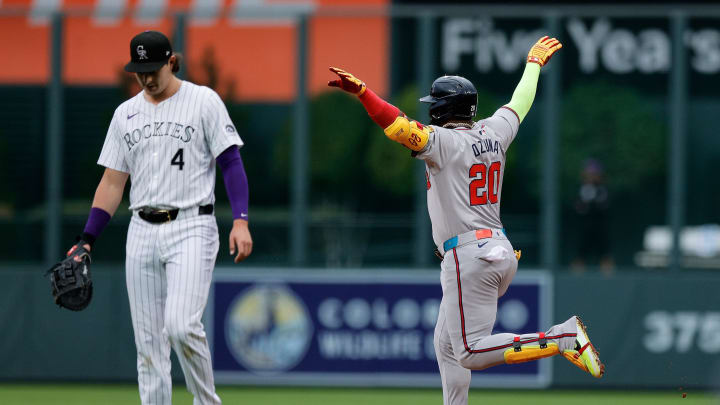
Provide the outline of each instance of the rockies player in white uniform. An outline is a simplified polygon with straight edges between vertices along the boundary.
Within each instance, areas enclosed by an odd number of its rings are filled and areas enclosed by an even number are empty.
[[[440,370],[445,404],[467,404],[471,370],[481,370],[495,365],[519,363],[560,354],[595,377],[602,377],[604,369],[581,321],[575,316],[545,332],[516,335],[508,333],[491,335],[495,321],[498,298],[505,293],[517,269],[519,252],[515,253],[505,233],[499,216],[503,176],[507,151],[533,101],[541,68],[561,46],[555,38],[542,37],[531,49],[523,76],[509,103],[496,111],[491,117],[473,123],[477,101],[477,93],[472,83],[459,76],[442,76],[433,83],[430,95],[419,100],[430,103],[430,125],[426,126],[405,116],[402,112],[377,96],[361,81],[343,70],[331,68],[340,78],[327,84],[357,95],[373,120],[384,129],[386,136],[412,150],[412,155],[426,163],[428,209],[432,224],[433,238],[442,261],[441,280],[443,295],[435,331],[434,344]]]
[[[130,206],[132,216],[127,235],[126,258],[126,278],[137,352],[137,365],[140,396],[143,404],[171,404],[170,349],[174,349],[184,372],[187,387],[194,397],[194,404],[221,404],[215,390],[210,354],[201,318],[207,301],[215,260],[219,249],[218,230],[213,212],[216,163],[221,167],[234,218],[229,238],[230,252],[238,263],[251,253],[252,243],[247,221],[248,193],[247,180],[238,150],[243,144],[221,100],[213,90],[177,78],[173,73],[179,69],[180,56],[173,53],[167,36],[155,31],[146,31],[134,37],[130,44],[131,61],[124,69],[134,73],[143,90],[117,108],[112,119],[98,163],[106,168],[96,191],[88,221],[80,240],[88,250],[119,206],[127,178],[131,177]]]

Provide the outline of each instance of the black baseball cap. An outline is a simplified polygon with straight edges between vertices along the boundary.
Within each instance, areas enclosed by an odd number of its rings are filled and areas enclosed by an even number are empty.
[[[125,71],[141,73],[152,72],[159,70],[162,66],[166,64],[172,54],[172,48],[168,39],[165,35],[157,31],[145,31],[133,37],[130,43],[130,52],[131,60],[125,67]]]

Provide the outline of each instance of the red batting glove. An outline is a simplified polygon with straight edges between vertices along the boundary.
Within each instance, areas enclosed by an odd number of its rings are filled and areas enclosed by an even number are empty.
[[[337,87],[345,91],[358,96],[362,95],[366,91],[366,87],[365,83],[351,74],[341,69],[334,67],[330,67],[329,70],[338,75],[340,79],[333,80],[328,82],[328,86],[333,87]]]

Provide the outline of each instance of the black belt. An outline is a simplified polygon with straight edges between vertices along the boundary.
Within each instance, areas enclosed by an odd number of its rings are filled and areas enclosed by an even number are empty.
[[[138,211],[138,215],[144,220],[151,223],[165,223],[176,219],[180,209],[173,209],[169,210],[161,209],[150,209],[144,208]],[[212,214],[214,208],[212,204],[201,206],[198,207],[198,215],[208,215]]]

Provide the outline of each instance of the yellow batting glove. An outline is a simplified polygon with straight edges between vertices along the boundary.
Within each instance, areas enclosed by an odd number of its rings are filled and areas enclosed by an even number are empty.
[[[528,55],[527,62],[537,63],[542,67],[547,63],[556,51],[562,48],[562,44],[555,38],[549,38],[548,36],[544,36],[535,43],[530,50]]]
[[[328,86],[333,87],[337,87],[347,92],[354,94],[358,96],[362,95],[365,91],[366,87],[365,83],[351,74],[341,69],[334,67],[330,67],[329,70],[338,75],[339,79],[333,80],[328,82]]]

